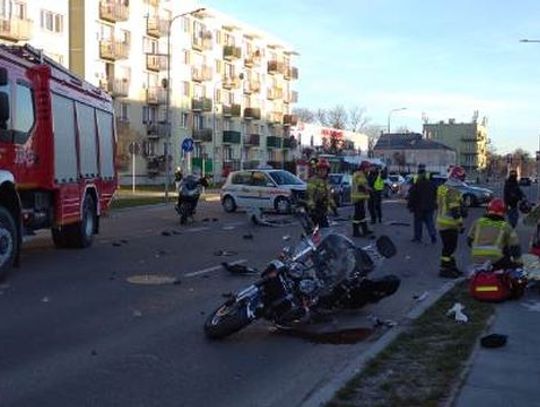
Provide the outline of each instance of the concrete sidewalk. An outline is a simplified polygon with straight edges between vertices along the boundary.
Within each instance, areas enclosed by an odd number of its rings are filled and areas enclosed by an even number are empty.
[[[540,294],[537,289],[531,289],[524,298],[518,301],[511,301],[496,305],[497,309],[494,322],[488,332],[508,335],[508,341],[505,347],[493,349],[479,348],[473,356],[472,367],[454,405],[458,407],[480,407],[484,406],[495,407],[507,407],[512,406],[521,407],[540,406]]]

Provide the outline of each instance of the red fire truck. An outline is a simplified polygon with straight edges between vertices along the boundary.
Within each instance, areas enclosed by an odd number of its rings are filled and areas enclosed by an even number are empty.
[[[82,80],[63,67],[30,46],[0,46],[0,280],[18,260],[23,235],[31,235],[37,229],[51,228],[55,247],[87,247],[91,245],[94,234],[98,232],[100,215],[108,209],[117,185],[117,178],[114,161],[116,144],[113,105],[110,96],[98,88]]]

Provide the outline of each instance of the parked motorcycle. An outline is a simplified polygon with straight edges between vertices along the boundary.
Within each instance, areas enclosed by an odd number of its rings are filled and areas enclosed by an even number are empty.
[[[199,178],[193,175],[189,175],[182,178],[179,183],[178,190],[179,197],[178,204],[174,207],[180,217],[180,223],[185,224],[188,218],[193,216],[201,194],[203,187],[208,187],[208,182],[205,177]]]
[[[359,248],[347,237],[330,229],[320,229],[313,225],[304,211],[300,211],[299,218],[305,232],[296,248],[285,248],[279,259],[271,261],[261,275],[260,279],[234,295],[209,316],[204,325],[204,330],[207,337],[213,339],[224,338],[242,329],[257,319],[263,318],[281,326],[289,326],[309,321],[316,314],[330,310],[349,309],[357,309],[369,303],[375,303],[382,299],[395,293],[400,286],[400,279],[393,274],[369,280],[368,275],[376,268],[383,259],[393,257],[396,253],[396,249],[390,238],[383,236],[377,239],[375,243]]]

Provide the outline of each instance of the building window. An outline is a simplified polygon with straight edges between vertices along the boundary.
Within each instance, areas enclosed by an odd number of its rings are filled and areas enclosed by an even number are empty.
[[[40,19],[40,25],[42,29],[50,32],[59,33],[63,33],[63,15],[59,14],[49,11],[45,10],[41,10]]]
[[[183,81],[183,94],[185,97],[189,97],[190,95],[190,83],[187,81]]]
[[[183,50],[183,63],[187,65],[190,65],[190,54],[189,50]]]
[[[128,112],[129,104],[127,103],[122,102],[120,105],[120,120],[124,122],[128,122],[129,121]]]
[[[181,121],[180,126],[183,128],[188,128],[189,122],[189,114],[185,112],[182,112],[180,118]]]

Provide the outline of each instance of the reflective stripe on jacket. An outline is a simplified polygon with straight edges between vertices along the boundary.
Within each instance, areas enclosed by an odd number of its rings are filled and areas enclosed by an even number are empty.
[[[322,208],[334,208],[334,203],[330,188],[327,181],[316,176],[309,178],[307,185],[307,201],[309,209]]]
[[[352,185],[351,198],[353,203],[369,199],[369,190],[367,177],[363,171],[358,171],[353,174],[352,181]]]
[[[519,246],[519,240],[517,235],[511,226],[504,219],[498,220],[489,218],[484,216],[476,221],[473,225],[469,233],[469,238],[472,242],[471,247],[471,255],[474,263],[481,263],[488,261],[495,262],[503,258],[505,254],[505,248],[509,248],[513,246]]]
[[[458,190],[447,185],[443,184],[437,188],[437,226],[439,230],[454,229],[459,229],[462,227],[463,221],[461,214],[462,202],[462,195]]]

